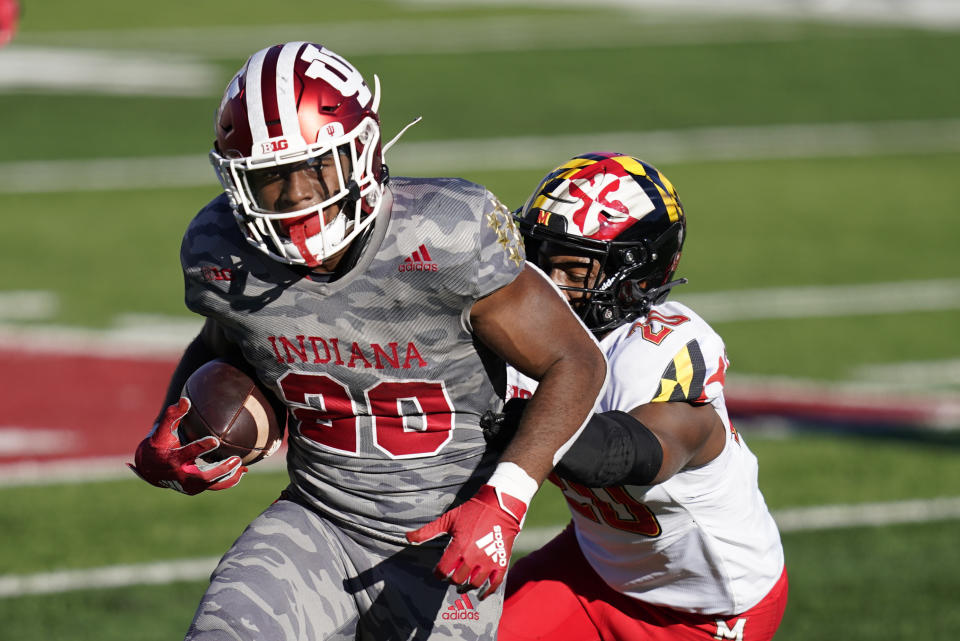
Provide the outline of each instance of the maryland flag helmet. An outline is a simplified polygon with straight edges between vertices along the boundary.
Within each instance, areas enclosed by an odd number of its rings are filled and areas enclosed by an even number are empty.
[[[572,301],[573,307],[594,333],[601,334],[647,313],[652,306],[665,300],[673,286],[684,283],[685,279],[671,281],[681,255],[686,224],[683,208],[672,183],[653,166],[639,159],[617,153],[595,152],[577,156],[547,174],[522,208],[515,213],[520,230],[524,237],[528,256],[535,257],[544,252],[585,256],[597,261],[600,268],[595,279],[582,287],[560,286],[564,290],[580,292]]]

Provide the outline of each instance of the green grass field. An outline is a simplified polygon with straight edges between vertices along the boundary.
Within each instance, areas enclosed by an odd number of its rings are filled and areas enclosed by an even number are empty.
[[[5,506],[0,516],[4,539],[1,564],[9,573],[23,575],[54,569],[80,569],[122,564],[214,557],[222,553],[252,517],[273,499],[286,480],[281,471],[250,474],[231,492],[190,497],[152,490],[136,480],[2,490]],[[960,614],[952,607],[960,558],[956,545],[957,523],[948,521],[783,534],[791,585],[790,603],[778,639],[910,639],[919,634],[942,639],[960,622]],[[748,441],[761,460],[761,484],[771,509],[849,502],[855,503],[938,497],[955,494],[960,482],[959,439],[943,439],[930,443],[810,434],[783,439],[747,434]],[[0,614],[10,639],[68,639],[87,640],[135,638],[147,641],[175,638],[182,634],[205,585],[194,581],[162,585],[76,591],[60,594],[0,599]],[[526,528],[563,524],[566,510],[558,493],[549,486],[535,499]]]
[[[106,51],[139,60],[185,60],[214,72],[208,92],[190,96],[108,94],[76,89],[0,87],[0,175],[28,162],[71,160],[81,169],[95,159],[197,157],[208,181],[151,190],[140,187],[17,193],[0,189],[0,293],[35,289],[55,293],[60,306],[48,317],[0,323],[108,328],[124,313],[185,318],[177,253],[183,229],[196,210],[218,192],[212,170],[202,167],[222,86],[250,52],[275,40],[306,38],[326,42],[383,83],[382,120],[386,140],[418,114],[425,117],[398,145],[461,140],[464,146],[491,138],[577,134],[589,138],[612,132],[684,132],[719,126],[740,133],[756,126],[856,124],[864,138],[837,152],[820,139],[785,142],[781,154],[698,157],[694,148],[664,161],[636,148],[617,149],[657,164],[677,186],[689,219],[689,236],[679,274],[691,280],[675,297],[718,291],[889,283],[889,313],[716,321],[732,359],[731,386],[739,374],[856,383],[861,368],[909,363],[949,364],[960,359],[958,305],[922,311],[903,306],[899,282],[960,278],[956,247],[960,234],[960,148],[954,120],[960,117],[960,85],[953,80],[953,62],[960,58],[960,31],[673,16],[596,8],[588,12],[569,8],[370,1],[330,7],[304,2],[283,3],[282,12],[245,0],[223,6],[173,1],[149,9],[117,0],[29,2],[18,40],[0,56],[42,48],[59,48],[67,67],[78,51]],[[236,490],[189,498],[157,490],[135,480],[0,488],[0,576],[217,556],[284,485],[282,472],[251,473]],[[790,602],[778,639],[949,639],[960,623],[955,603],[960,581],[959,522],[947,521],[784,533],[791,584]],[[956,431],[901,437],[846,436],[811,425],[776,436],[758,424],[744,430],[761,463],[761,486],[772,509],[960,496],[960,441]],[[155,640],[180,638],[205,585],[191,582],[0,598],[0,639]],[[500,169],[463,160],[459,174],[487,185],[512,207],[520,205],[542,174],[567,158],[544,155],[541,167],[518,167],[506,152]],[[885,138],[870,127],[887,121],[918,121],[944,127],[940,144]],[[558,494],[546,489],[531,510],[527,527],[558,526],[567,518]],[[930,391],[958,392],[960,377],[909,382]],[[71,178],[68,170],[49,174],[50,183]],[[417,167],[390,166],[394,174],[417,173]]]

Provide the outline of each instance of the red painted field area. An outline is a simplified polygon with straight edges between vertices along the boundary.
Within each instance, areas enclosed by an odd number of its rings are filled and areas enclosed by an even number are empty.
[[[66,355],[2,348],[0,352],[0,390],[0,465],[28,461],[48,461],[79,458],[131,456],[138,442],[150,428],[160,406],[168,380],[175,366],[174,358],[112,357],[94,357],[86,355]]]
[[[75,353],[52,350],[18,349],[8,343],[0,347],[0,479],[12,476],[43,477],[34,469],[86,459],[104,459],[96,465],[108,467],[118,475],[125,471],[122,460],[131,460],[136,446],[152,425],[177,358],[177,351],[148,355],[94,356],[76,349]],[[849,391],[827,385],[742,382],[734,379],[727,382],[728,405],[733,421],[771,417],[864,430],[893,428],[952,429],[960,428],[960,400],[947,397],[911,397]]]

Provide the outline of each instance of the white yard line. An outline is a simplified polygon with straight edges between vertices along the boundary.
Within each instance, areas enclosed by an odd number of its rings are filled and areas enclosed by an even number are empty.
[[[388,162],[396,175],[451,175],[490,170],[548,170],[548,159],[570,157],[586,150],[642,150],[643,157],[656,158],[659,164],[694,162],[724,162],[807,158],[871,156],[880,154],[953,153],[960,151],[960,119],[921,120],[770,125],[733,127],[708,127],[638,132],[634,131],[550,136],[529,136],[402,143],[390,152]],[[0,163],[0,193],[19,194],[106,190],[213,186],[217,182],[204,154],[166,157],[115,158],[11,162]]]
[[[786,509],[773,512],[781,532],[786,532],[820,530],[867,526],[880,526],[893,524],[916,523],[960,519],[960,497],[943,497],[935,499],[820,506]]]
[[[27,290],[21,291],[13,290],[11,291],[0,291],[0,322],[11,321],[43,321],[54,317],[59,310],[59,297],[54,293],[49,291],[35,290]]]
[[[960,497],[944,497],[942,498],[832,505],[790,508],[771,511],[781,533],[869,526],[878,526],[908,523],[918,523],[960,519]],[[515,550],[527,552],[537,549],[553,538],[563,528],[552,528],[542,527],[523,530],[517,540]]]
[[[609,7],[598,11],[554,14],[431,18],[414,14],[410,17],[375,20],[342,21],[317,24],[282,24],[242,26],[76,30],[36,33],[23,31],[7,49],[12,52],[33,48],[65,48],[63,58],[68,58],[69,49],[121,49],[143,55],[150,51],[222,59],[234,57],[241,61],[257,48],[284,41],[301,40],[318,42],[353,59],[360,56],[470,54],[541,51],[575,51],[624,47],[639,48],[795,41],[836,38],[889,38],[890,34],[868,28],[856,33],[822,31],[811,36],[809,29],[786,16],[760,16],[766,19],[763,25],[745,23],[740,17],[708,12],[624,11]],[[949,20],[936,23],[937,29],[949,29]],[[897,26],[915,26],[906,21]]]
[[[684,294],[683,290],[676,290],[673,295],[676,300],[688,305],[711,323],[764,319],[790,319],[814,317],[845,317],[899,313],[909,310],[922,311],[940,311],[960,308],[960,279],[938,279],[933,280],[813,287],[774,288],[719,292]]]
[[[167,584],[179,581],[195,581],[207,578],[218,561],[215,557],[203,559],[187,559],[154,563],[110,566],[90,569],[57,571],[27,575],[12,575],[0,576],[0,598],[44,594],[53,594],[79,590],[112,588],[145,585]]]
[[[70,430],[50,428],[46,429],[40,428],[13,426],[0,424],[0,457],[18,457],[64,455],[68,454],[78,439],[78,435]],[[0,471],[0,479],[4,473]]]
[[[431,55],[671,46],[808,40],[812,37],[798,20],[867,25],[875,24],[952,31],[960,28],[960,5],[944,0],[860,0],[793,2],[762,0],[599,0],[590,6],[601,11],[551,15],[426,18],[415,14],[408,18],[311,24],[90,30],[47,32],[22,31],[14,42],[0,53],[0,90],[31,90],[134,95],[217,96],[225,79],[209,58],[243,58],[258,47],[289,40],[319,41],[339,52],[354,56],[420,54]],[[890,34],[868,29],[859,32],[821,33],[816,38],[887,38]],[[546,6],[583,5],[582,0],[531,0],[527,4]],[[742,23],[744,16],[766,21],[762,25]],[[496,6],[504,3],[487,0],[471,4]],[[122,57],[112,53],[124,49]]]
[[[140,564],[119,565],[88,569],[66,570],[24,575],[0,575],[0,598],[63,593],[69,591],[166,584],[183,581],[205,581],[220,559],[209,557]],[[833,505],[786,509],[772,512],[781,532],[808,531],[953,520],[960,519],[960,497],[940,498],[846,505]],[[514,549],[518,552],[526,553],[538,548],[555,536],[562,528],[552,527],[528,528],[520,533]]]
[[[59,92],[98,93],[120,95],[145,95],[171,97],[193,97],[214,95],[219,84],[224,82],[220,69],[214,64],[173,54],[127,52],[122,56],[106,51],[54,48],[40,48],[12,46],[0,53],[0,89],[6,92],[13,91],[49,90]]]
[[[914,387],[920,387],[936,384],[960,385],[960,359],[946,359],[938,361],[920,361],[864,365],[855,369],[851,373],[856,379],[876,383],[892,383]]]
[[[591,7],[620,9],[626,12],[657,11],[676,19],[682,15],[699,21],[710,16],[723,16],[794,20],[799,19],[845,24],[875,24],[901,27],[910,26],[939,30],[952,30],[960,28],[960,5],[952,0],[724,0],[591,0]],[[397,0],[401,4],[416,6],[465,6],[497,7],[515,4],[515,0],[437,0]],[[583,0],[523,0],[525,5],[541,7],[584,7]]]
[[[125,465],[132,460],[133,452],[128,457],[109,457],[47,461],[25,461],[0,465],[0,490],[10,488],[112,481],[134,479],[133,472]],[[250,468],[249,474],[259,474],[285,470],[285,448],[271,457]]]

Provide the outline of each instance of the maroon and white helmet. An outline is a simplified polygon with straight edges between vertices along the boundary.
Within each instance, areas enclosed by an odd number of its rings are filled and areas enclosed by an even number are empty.
[[[321,45],[304,42],[291,42],[265,48],[252,55],[227,87],[215,119],[216,142],[209,156],[248,242],[279,262],[315,267],[347,246],[370,225],[379,211],[387,178],[382,159],[379,117],[379,80],[375,78],[375,91],[371,92],[358,70],[345,59]],[[325,155],[336,163],[339,184],[323,202],[290,213],[271,210],[271,203],[260,203],[253,185],[285,167],[304,164],[316,166]],[[323,210],[337,203],[341,212],[327,224],[324,220]],[[345,157],[350,166],[343,167]]]

